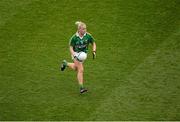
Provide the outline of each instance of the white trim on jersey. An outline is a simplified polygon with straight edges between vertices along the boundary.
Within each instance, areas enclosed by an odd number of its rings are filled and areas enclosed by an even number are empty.
[[[76,36],[77,36],[81,39],[87,34],[86,32],[82,37],[80,37],[78,32],[76,32]]]

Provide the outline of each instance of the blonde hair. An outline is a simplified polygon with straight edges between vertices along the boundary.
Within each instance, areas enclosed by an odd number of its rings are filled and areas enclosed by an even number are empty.
[[[75,24],[76,25],[77,25],[78,30],[81,26],[82,27],[86,28],[86,24],[85,23],[80,21],[76,21]]]

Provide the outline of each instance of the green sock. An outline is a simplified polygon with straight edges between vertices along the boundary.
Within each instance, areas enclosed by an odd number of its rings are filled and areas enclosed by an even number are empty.
[[[67,61],[65,60],[64,59],[63,63],[66,67],[67,65]]]
[[[83,87],[84,89],[83,84],[79,84],[81,90]]]

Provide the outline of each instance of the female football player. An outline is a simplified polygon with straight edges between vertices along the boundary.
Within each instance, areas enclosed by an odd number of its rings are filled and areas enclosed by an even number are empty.
[[[77,31],[71,38],[69,44],[70,53],[72,57],[73,61],[73,63],[70,63],[65,60],[64,59],[61,65],[61,71],[63,71],[68,67],[76,71],[77,71],[77,77],[80,88],[80,93],[81,93],[87,92],[87,88],[86,90],[83,85],[84,81],[83,76],[84,69],[83,65],[83,61],[80,61],[78,58],[78,56],[79,52],[83,52],[87,53],[88,51],[88,45],[91,44],[92,44],[92,49],[93,59],[97,58],[96,57],[96,44],[92,36],[87,32],[86,28],[86,24],[82,22],[77,21],[75,24],[77,25]]]

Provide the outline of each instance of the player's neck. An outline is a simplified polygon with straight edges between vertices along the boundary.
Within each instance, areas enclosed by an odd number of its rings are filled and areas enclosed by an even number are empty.
[[[79,32],[79,36],[82,37],[85,35],[80,33]]]

